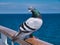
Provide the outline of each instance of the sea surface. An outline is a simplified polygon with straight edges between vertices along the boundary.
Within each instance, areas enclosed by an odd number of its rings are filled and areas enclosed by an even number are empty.
[[[40,14],[42,15],[43,23],[42,27],[37,31],[33,33],[33,35],[42,40],[46,41],[55,45],[60,45],[60,14]],[[31,14],[0,14],[0,25],[2,25],[15,30],[16,31],[18,31],[20,23],[21,25],[22,23],[22,22],[26,21],[30,16],[31,18]],[[11,45],[11,42],[10,41],[12,40],[8,39],[8,43]],[[16,42],[15,45],[18,45]]]

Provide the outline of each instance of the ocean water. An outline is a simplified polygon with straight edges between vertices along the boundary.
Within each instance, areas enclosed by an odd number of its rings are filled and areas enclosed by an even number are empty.
[[[54,44],[55,45],[60,45],[60,14],[40,14],[42,15],[43,23],[42,27],[37,31],[33,33],[33,35],[40,39]],[[26,18],[27,20],[30,16],[31,18],[31,14],[0,14],[0,25],[2,25],[15,30],[16,31],[18,31],[19,26],[22,22],[26,21]],[[8,39],[8,43],[11,45],[11,42],[10,41],[12,40]],[[15,45],[18,45],[16,42]]]

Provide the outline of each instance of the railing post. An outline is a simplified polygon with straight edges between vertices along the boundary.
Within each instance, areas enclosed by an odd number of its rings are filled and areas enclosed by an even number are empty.
[[[5,36],[5,35],[1,33],[1,37],[2,45],[8,45],[7,40],[7,36]]]

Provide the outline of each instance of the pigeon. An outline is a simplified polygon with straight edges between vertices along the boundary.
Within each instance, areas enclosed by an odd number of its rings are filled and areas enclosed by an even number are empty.
[[[33,37],[33,32],[37,31],[40,27],[41,29],[41,27],[43,23],[43,22],[40,12],[36,9],[32,7],[29,7],[28,10],[29,11],[32,13],[32,16],[22,23],[19,28],[19,32],[15,35],[15,38],[13,38],[13,42],[14,41],[19,38],[19,39],[23,40],[27,40],[25,39]]]

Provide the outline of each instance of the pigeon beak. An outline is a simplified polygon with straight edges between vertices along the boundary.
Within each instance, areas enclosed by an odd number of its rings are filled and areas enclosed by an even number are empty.
[[[31,12],[31,10],[27,10],[30,12]]]

